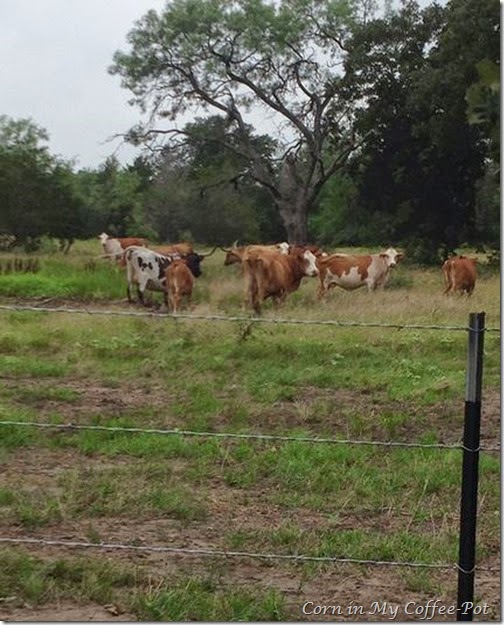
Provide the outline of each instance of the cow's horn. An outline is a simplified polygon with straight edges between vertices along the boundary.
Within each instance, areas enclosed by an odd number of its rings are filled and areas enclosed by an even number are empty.
[[[213,254],[217,248],[218,246],[216,245],[210,252],[203,254],[197,254],[202,257],[207,257]]]

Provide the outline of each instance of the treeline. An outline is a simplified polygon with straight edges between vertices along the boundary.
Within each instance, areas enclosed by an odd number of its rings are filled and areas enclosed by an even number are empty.
[[[329,247],[348,245],[402,245],[411,259],[421,262],[436,262],[463,243],[494,251],[500,247],[500,8],[498,0],[453,0],[444,7],[434,4],[422,9],[414,2],[403,2],[399,10],[388,9],[378,17],[353,21],[345,45],[342,70],[331,87],[334,98],[324,122],[335,140],[326,142],[319,160],[329,162],[341,147],[338,136],[351,136],[354,147],[307,208],[308,240]],[[116,236],[139,235],[154,241],[194,240],[200,243],[228,245],[233,242],[286,240],[290,230],[270,190],[253,173],[259,154],[262,165],[280,178],[288,168],[293,153],[283,153],[273,137],[257,134],[252,126],[235,127],[224,114],[195,119],[181,130],[179,142],[162,147],[124,167],[111,157],[95,169],[76,170],[73,164],[49,154],[47,133],[32,120],[0,117],[0,245],[38,249],[44,236],[58,239],[64,251],[77,239],[88,239],[104,231]],[[310,146],[301,144],[296,153],[296,176],[311,166]],[[141,139],[132,132],[130,139],[138,143]]]

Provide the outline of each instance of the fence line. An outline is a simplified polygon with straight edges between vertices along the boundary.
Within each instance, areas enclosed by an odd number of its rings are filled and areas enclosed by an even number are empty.
[[[211,315],[178,313],[167,313],[140,311],[103,310],[80,308],[23,306],[19,305],[0,305],[0,310],[17,311],[50,312],[91,315],[122,316],[160,318],[238,322],[282,324],[315,325],[341,327],[358,327],[383,328],[401,330],[433,330],[456,331],[468,331],[470,327],[461,325],[410,324],[363,322],[331,320],[309,320],[259,317],[253,316],[231,316],[212,314]],[[500,328],[485,328],[484,332],[500,332]]]
[[[413,443],[398,441],[384,441],[341,439],[278,435],[217,432],[204,432],[175,429],[165,429],[94,425],[66,423],[62,424],[22,421],[0,421],[0,426],[19,426],[57,429],[65,431],[79,430],[150,434],[163,435],[177,435],[191,437],[230,439],[244,439],[272,441],[336,444],[358,445],[401,448],[436,449],[451,449],[471,451],[500,452],[500,447],[480,447],[476,450],[466,448],[463,444],[457,443],[452,444],[438,443]]]
[[[130,545],[119,543],[94,543],[53,539],[19,538],[2,537],[0,543],[8,544],[34,544],[44,546],[57,546],[75,548],[90,548],[106,550],[127,550],[141,552],[166,553],[215,557],[233,557],[272,560],[279,560],[299,562],[319,562],[383,566],[389,566],[446,570],[460,570],[458,564],[413,562],[403,561],[383,561],[367,559],[347,558],[328,556],[312,556],[300,554],[282,554],[211,549],[182,547],[172,547],[141,545]],[[501,570],[489,567],[475,567],[475,570],[493,573]]]
[[[313,556],[301,554],[281,554],[198,548],[127,545],[120,543],[98,543],[45,539],[0,537],[0,544],[32,544],[78,548],[111,549],[216,557],[232,557],[301,562],[326,562],[348,564],[407,567],[446,570],[458,570],[459,580],[459,598],[467,596],[473,606],[473,584],[475,570],[499,573],[500,569],[476,567],[473,559],[463,559],[461,554],[458,564],[388,561],[327,556]],[[484,332],[500,332],[499,328],[485,328],[483,320],[479,329],[470,321],[477,313],[471,313],[469,326],[450,326],[434,325],[363,323],[358,322],[275,319],[239,316],[171,314],[64,308],[49,308],[25,306],[10,306],[0,305],[0,309],[19,311],[54,312],[145,317],[193,319],[246,322],[250,324],[257,322],[279,324],[297,324],[348,327],[364,327],[404,329],[458,331],[469,331],[469,345],[479,337],[481,346]],[[343,440],[256,434],[240,434],[176,430],[163,430],[83,425],[6,421],[1,421],[0,425],[48,428],[64,430],[95,430],[115,432],[131,432],[224,438],[291,441],[318,443],[331,443],[401,447],[457,449],[464,451],[464,466],[469,461],[477,466],[479,447],[479,417],[477,423],[477,443],[471,446],[464,433],[464,444],[429,444],[374,441]],[[481,382],[482,367],[474,368],[473,376],[468,366],[467,388],[475,385],[475,381]],[[466,410],[464,432],[475,428],[471,414]],[[460,546],[469,541],[461,521]],[[474,529],[476,522],[477,487],[474,502]],[[482,401],[478,401],[476,407],[479,416]],[[483,451],[501,451],[497,448],[488,448]],[[465,594],[460,591],[467,586],[469,591]],[[484,320],[484,312],[479,314]]]

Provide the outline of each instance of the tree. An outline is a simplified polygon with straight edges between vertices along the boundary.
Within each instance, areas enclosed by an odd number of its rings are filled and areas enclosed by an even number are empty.
[[[151,232],[143,230],[142,210],[145,191],[149,185],[148,179],[149,175],[145,165],[138,161],[134,166],[122,167],[116,158],[112,157],[105,160],[97,170],[82,170],[77,174],[79,195],[85,206],[86,218],[85,237],[96,237],[99,233],[104,231],[114,236],[150,236]]]
[[[175,0],[159,14],[151,9],[127,36],[132,49],[127,53],[116,51],[110,72],[122,77],[122,86],[133,92],[132,102],[151,114],[150,126],[133,128],[127,137],[134,142],[150,141],[153,148],[160,138],[173,148],[178,146],[182,133],[172,125],[177,118],[198,109],[218,111],[236,131],[239,142],[224,145],[234,154],[248,163],[247,175],[268,190],[278,210],[291,243],[307,240],[307,215],[316,205],[321,190],[334,173],[338,171],[357,144],[346,122],[346,108],[333,102],[338,90],[338,71],[351,27],[358,18],[357,5],[367,12],[371,3],[360,3],[349,0],[287,0],[271,3],[261,0]],[[252,140],[245,117],[252,107],[274,120],[282,135],[277,161],[262,152]],[[170,127],[158,127],[162,119],[171,122]]]
[[[366,217],[368,238],[404,241],[410,248],[408,256],[431,261],[439,260],[439,252],[445,255],[462,242],[476,242],[475,211],[477,184],[484,170],[485,140],[480,130],[468,123],[465,96],[468,87],[477,76],[475,63],[484,55],[493,55],[498,41],[499,10],[495,0],[456,0],[443,8],[434,4],[422,10],[415,1],[404,2],[399,11],[355,28],[345,63],[346,69],[342,91],[355,106],[356,132],[369,134],[365,145],[352,161],[350,171],[358,190],[357,204],[361,221]],[[360,221],[354,212],[353,219]]]
[[[0,213],[0,230],[13,237],[16,244],[23,244],[30,249],[36,249],[42,236],[46,235],[60,239],[62,249],[67,251],[75,238],[79,235],[82,225],[80,210],[81,206],[74,191],[72,176],[71,165],[50,155],[48,149],[44,144],[48,139],[47,132],[28,119],[14,120],[5,116],[0,116],[0,205],[2,209]]]

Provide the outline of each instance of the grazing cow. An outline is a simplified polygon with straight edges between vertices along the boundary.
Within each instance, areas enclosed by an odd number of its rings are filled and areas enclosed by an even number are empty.
[[[118,260],[122,255],[125,249],[131,246],[145,246],[145,240],[142,238],[133,237],[125,238],[112,238],[106,233],[104,232],[97,237],[101,241],[105,257]]]
[[[260,315],[262,302],[268,297],[272,297],[276,303],[283,302],[289,293],[296,291],[299,287],[303,276],[316,276],[318,272],[315,255],[308,250],[298,249],[286,255],[276,251],[248,251],[243,258],[244,272],[248,294],[248,301],[253,310]]]
[[[384,252],[376,254],[364,255],[334,254],[327,256],[320,255],[317,259],[317,266],[319,270],[320,286],[318,290],[319,298],[323,297],[329,288],[338,286],[346,290],[353,290],[367,285],[369,291],[384,287],[390,275],[390,269],[396,265],[398,261],[402,259],[404,255],[391,248]]]
[[[466,293],[469,297],[474,289],[477,276],[476,266],[477,262],[477,258],[468,258],[461,255],[452,257],[446,260],[442,267],[445,283],[445,287],[444,294],[454,293],[458,291],[462,294]]]
[[[183,256],[189,254],[194,253],[194,249],[192,244],[188,242],[182,242],[180,243],[169,244],[152,248],[155,251],[160,254],[166,255],[179,254]]]
[[[165,271],[166,280],[165,301],[166,306],[174,313],[178,312],[182,297],[187,297],[187,306],[190,306],[195,277],[184,260],[178,259],[170,263]]]
[[[173,261],[183,258],[187,266],[195,277],[200,276],[202,272],[200,266],[203,259],[213,253],[216,247],[210,253],[204,254],[199,254],[194,252],[183,257],[178,254],[168,255],[162,255],[143,247],[135,246],[131,246],[124,251],[124,258],[127,270],[127,291],[128,301],[132,303],[131,288],[133,284],[137,284],[138,296],[140,301],[145,305],[144,294],[145,290],[159,291],[166,292],[166,270]]]

